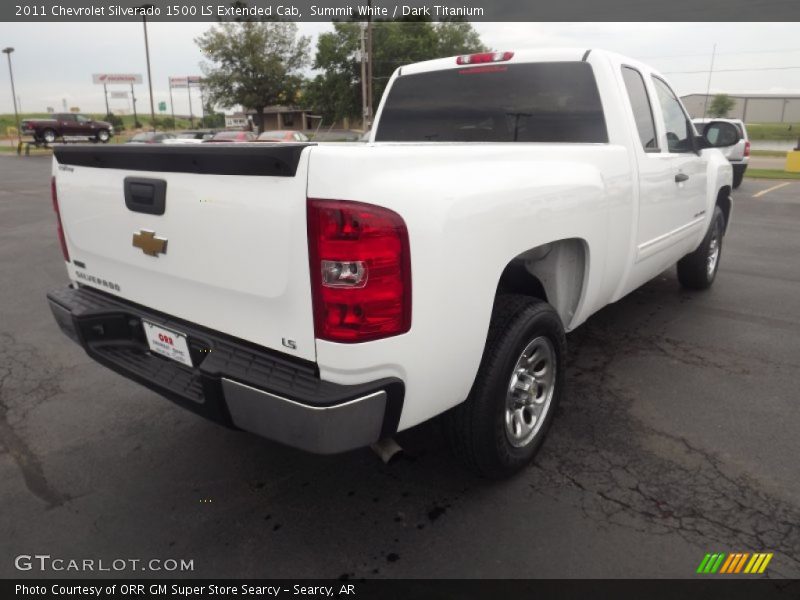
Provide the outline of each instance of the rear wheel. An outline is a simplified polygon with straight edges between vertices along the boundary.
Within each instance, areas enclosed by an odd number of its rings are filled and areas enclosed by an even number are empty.
[[[540,447],[548,430],[564,384],[566,341],[560,317],[549,304],[526,296],[502,295],[497,297],[483,358],[477,376],[467,400],[444,415],[445,434],[455,453],[473,470],[486,477],[499,478],[510,476],[527,465]]]
[[[737,188],[741,185],[746,170],[746,166],[737,166],[739,165],[733,167],[733,187]]]
[[[713,216],[707,233],[700,245],[695,251],[685,256],[678,262],[677,267],[678,278],[682,286],[691,289],[707,289],[713,283],[718,269],[721,256],[723,238],[725,229],[725,217],[719,206],[715,206]]]
[[[57,136],[55,131],[51,129],[47,129],[42,132],[41,137],[46,144],[51,144],[55,142]]]

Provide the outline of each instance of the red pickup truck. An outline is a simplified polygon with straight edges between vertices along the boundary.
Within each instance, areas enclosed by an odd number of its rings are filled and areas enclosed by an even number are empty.
[[[26,135],[32,135],[37,142],[43,141],[48,144],[55,142],[57,138],[72,137],[80,137],[89,138],[93,141],[107,143],[114,133],[113,126],[107,122],[94,120],[84,115],[73,113],[65,113],[61,114],[54,114],[52,119],[26,119],[21,122],[21,134]]]

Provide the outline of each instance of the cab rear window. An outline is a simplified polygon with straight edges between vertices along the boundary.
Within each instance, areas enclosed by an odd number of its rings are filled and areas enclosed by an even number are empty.
[[[601,102],[592,67],[583,61],[522,64],[493,64],[400,76],[393,83],[383,109],[376,133],[375,141],[494,142],[537,142],[608,143],[608,136]]]

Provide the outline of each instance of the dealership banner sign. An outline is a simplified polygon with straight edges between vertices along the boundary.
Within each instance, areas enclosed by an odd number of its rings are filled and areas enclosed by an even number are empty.
[[[169,77],[169,84],[171,88],[178,88],[178,89],[190,87],[200,87],[202,84],[202,78],[199,76],[179,76],[175,77]]]
[[[618,0],[561,0],[554,2],[531,0],[374,0],[293,0],[245,0],[237,2],[216,2],[205,0],[162,0],[142,5],[141,0],[27,0],[0,3],[0,21],[55,21],[83,23],[115,21],[139,22],[143,20],[168,22],[205,21],[210,22],[277,19],[293,21],[378,20],[396,20],[414,18],[433,20],[464,19],[470,21],[580,21],[585,22],[650,21],[717,22],[722,14],[725,21],[764,22],[800,21],[800,3],[795,0],[673,0],[669,2]]]
[[[98,84],[141,84],[143,81],[141,74],[129,74],[107,73],[103,73],[101,74],[93,74],[93,83]]]

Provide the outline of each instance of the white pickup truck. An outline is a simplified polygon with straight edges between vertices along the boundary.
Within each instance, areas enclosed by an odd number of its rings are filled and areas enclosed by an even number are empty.
[[[639,62],[598,50],[559,49],[467,55],[403,66],[391,77],[368,144],[207,144],[196,146],[60,146],[55,149],[52,190],[60,241],[71,285],[47,295],[57,324],[96,361],[211,419],[308,451],[331,454],[369,445],[443,413],[444,429],[455,451],[474,469],[490,478],[506,476],[525,466],[542,442],[565,384],[565,333],[677,262],[680,283],[689,288],[704,289],[714,281],[731,206],[732,167],[716,147],[736,144],[739,132],[730,123],[710,122],[699,136],[676,95],[661,76]]]

